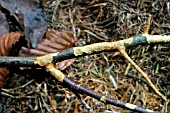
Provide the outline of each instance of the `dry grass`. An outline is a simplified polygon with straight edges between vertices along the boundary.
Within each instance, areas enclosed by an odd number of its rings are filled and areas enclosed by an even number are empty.
[[[48,6],[44,9],[49,22],[49,28],[60,30],[60,31],[65,30],[69,32],[78,39],[77,46],[81,46],[93,43],[107,41],[114,41],[128,38],[138,34],[143,33],[145,24],[150,13],[153,17],[149,34],[163,34],[170,35],[170,28],[169,30],[170,22],[170,9],[167,8],[168,0],[154,0],[156,1],[138,0],[129,1],[123,0],[116,1],[110,0],[59,0],[56,2],[50,2]],[[108,97],[130,103],[149,109],[162,112],[162,113],[166,111],[166,107],[170,112],[170,106],[165,104],[163,100],[153,92],[143,80],[141,80],[142,76],[118,53],[114,52],[103,52],[103,53],[77,58],[74,63],[63,72],[69,77],[87,88],[92,90],[100,94],[108,96]],[[50,112],[48,113],[58,112],[69,113],[76,112],[87,113],[86,109],[82,107],[73,93],[59,85],[55,79],[36,71],[40,70],[31,70],[31,72],[26,70],[15,70],[11,70],[5,86],[0,97],[0,112],[14,111],[15,112],[32,112],[43,113]],[[152,45],[139,46],[134,48],[130,48],[126,50],[128,54],[138,65],[142,70],[148,74],[151,80],[162,93],[168,97],[170,92],[169,88],[170,82],[168,81],[170,73],[170,44],[156,44]],[[115,113],[129,113],[130,111],[110,105],[106,105],[85,95],[81,95],[84,99],[94,111],[96,113],[110,111],[115,111]],[[124,74],[128,72],[128,76]]]

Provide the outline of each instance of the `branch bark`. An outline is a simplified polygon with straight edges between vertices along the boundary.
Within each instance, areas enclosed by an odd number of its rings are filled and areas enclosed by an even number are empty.
[[[36,61],[41,59],[42,62],[48,63],[52,63],[62,61],[68,59],[74,58],[87,55],[89,54],[93,54],[105,51],[117,49],[118,47],[123,46],[126,48],[133,47],[139,45],[141,45],[153,43],[166,43],[170,42],[170,36],[168,35],[155,35],[141,34],[130,38],[118,41],[112,42],[107,42],[97,43],[89,45],[87,45],[83,47],[74,47],[67,50],[62,51],[57,53],[51,54],[49,54],[44,57],[45,56],[41,57],[0,57],[0,67],[13,66],[38,66]],[[49,60],[47,60],[43,58],[47,58]],[[45,65],[44,63],[43,65]],[[40,62],[39,63],[40,65]]]
[[[109,104],[119,107],[127,109],[133,111],[140,113],[158,113],[148,109],[144,109],[144,108],[128,103],[126,103],[119,101],[114,100],[105,96],[100,95],[94,92],[83,87],[79,84],[76,83],[72,81],[68,78],[59,70],[55,68],[53,64],[48,64],[46,67],[47,72],[50,72],[51,74],[52,75],[63,84],[61,85],[69,89],[73,92],[76,92],[81,94],[85,94],[102,102],[102,103]]]
[[[51,75],[56,76],[54,77],[69,88],[69,89],[74,90],[82,94],[86,94],[98,100],[107,104],[111,104],[116,106],[121,107],[135,111],[144,113],[154,112],[149,110],[148,110],[138,107],[138,106],[127,103],[120,102],[115,100],[113,100],[104,96],[101,96],[91,91],[86,89],[75,83],[71,81],[67,78],[65,76],[62,72],[58,70],[49,64],[72,58],[83,56],[90,54],[93,54],[105,51],[112,50],[116,49],[120,51],[124,49],[129,47],[133,47],[139,45],[154,43],[166,43],[170,42],[170,36],[162,35],[155,35],[141,34],[127,39],[114,42],[107,42],[97,43],[89,45],[82,47],[77,47],[71,48],[67,50],[56,53],[54,53],[39,57],[0,57],[0,67],[13,66],[46,66],[48,72],[49,70],[51,74]],[[153,90],[159,95],[165,100],[167,99],[160,93],[160,95],[159,92],[159,91]],[[150,86],[154,89],[153,85],[151,84]],[[151,81],[147,79],[146,80],[149,81],[149,85]],[[147,76],[148,75],[144,76],[146,78]]]

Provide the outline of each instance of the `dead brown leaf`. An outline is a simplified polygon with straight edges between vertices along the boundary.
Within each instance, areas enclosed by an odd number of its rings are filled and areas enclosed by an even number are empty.
[[[10,32],[12,33],[1,35],[0,38],[0,56],[8,56],[12,47],[15,43],[19,41],[20,37],[24,35],[22,32]],[[5,68],[0,68],[0,88],[4,87],[3,86],[3,84],[5,80],[5,78],[7,74],[7,69]]]
[[[7,74],[7,68],[0,68],[0,90],[2,88]]]
[[[36,46],[38,42],[43,36],[47,29],[47,22],[45,21],[45,17],[41,8],[40,9],[37,3],[31,0],[0,0],[0,4],[2,8],[3,8],[9,12],[9,15],[7,12],[7,15],[13,16],[15,19],[15,24],[14,22],[15,26],[17,21],[18,23],[24,32],[25,34],[25,36],[28,42],[31,43],[32,47],[36,47]]]
[[[59,32],[55,30],[50,30],[48,31],[47,31],[43,39],[41,39],[37,46],[37,48],[33,49],[25,48],[27,47],[22,47],[19,53],[19,56],[41,56],[46,54],[58,52],[69,48],[74,46],[75,41],[76,41],[74,37],[72,37],[69,33],[65,32]],[[56,63],[56,67],[61,70],[63,70],[73,63],[75,59],[68,59],[70,60],[65,60],[61,62]]]

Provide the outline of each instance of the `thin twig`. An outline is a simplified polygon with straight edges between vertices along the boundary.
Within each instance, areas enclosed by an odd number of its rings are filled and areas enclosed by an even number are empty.
[[[126,59],[128,59],[132,64],[144,77],[156,93],[160,96],[166,101],[168,100],[156,89],[156,88],[152,83],[150,79],[147,76],[131,59],[124,50],[126,46],[127,47],[131,47],[143,44],[158,43],[162,42],[167,43],[165,42],[170,42],[170,36],[155,35],[141,34],[134,37],[127,39],[114,42],[107,42],[97,43],[89,45],[82,47],[77,47],[71,48],[67,50],[61,52],[49,54],[43,56],[37,57],[19,57],[21,58],[15,57],[0,57],[0,66],[12,66],[16,65],[21,66],[35,66],[33,65],[45,66],[48,64],[61,61],[64,60],[77,57],[82,56],[89,54],[92,54],[105,51],[108,50],[118,49]]]
[[[152,20],[152,15],[149,15],[148,21],[147,22],[145,26],[146,26],[145,30],[144,30],[143,34],[148,34],[150,28],[151,18]]]
[[[161,93],[160,93],[151,81],[147,75],[147,74],[144,73],[138,65],[137,67],[137,65],[128,55],[125,50],[121,49],[119,49],[119,52],[129,61],[140,74],[145,78],[147,82],[154,91],[161,97],[166,101],[168,101],[166,97]]]
[[[112,42],[107,42],[97,43],[89,45],[82,47],[76,47],[56,53],[46,55],[39,58],[33,57],[11,57],[7,56],[3,57],[0,57],[0,67],[13,66],[32,66],[37,65],[36,60],[37,59],[42,60],[41,64],[38,65],[45,65],[47,63],[55,62],[59,62],[64,60],[73,58],[87,55],[88,54],[92,54],[109,50],[111,50],[118,49],[116,48],[121,46],[128,47],[133,47],[138,45],[154,43],[166,43],[170,42],[170,36],[168,35],[166,36],[165,34],[164,36],[160,35],[155,35],[141,34],[136,36],[135,36],[131,38],[118,41]],[[42,62],[45,63],[45,64],[42,64]]]
[[[76,96],[79,100],[82,105],[90,112],[94,111],[89,107],[89,106],[81,97],[77,91],[71,89],[71,90]]]
[[[53,64],[48,64],[46,67],[47,72],[50,72],[51,74],[52,75],[62,83],[62,86],[66,87],[72,91],[75,91],[79,93],[80,94],[86,94],[86,95],[94,98],[106,104],[110,104],[115,106],[127,109],[133,111],[141,113],[157,113],[151,110],[145,109],[129,103],[126,103],[119,101],[114,100],[105,96],[100,95],[94,92],[83,87],[79,84],[76,83],[72,81],[66,77],[65,76],[61,71],[55,68]]]

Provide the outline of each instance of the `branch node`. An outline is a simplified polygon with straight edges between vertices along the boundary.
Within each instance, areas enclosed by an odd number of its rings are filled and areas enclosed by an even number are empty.
[[[106,97],[104,96],[103,95],[100,99],[100,101],[106,103]]]
[[[41,66],[44,66],[53,62],[53,56],[57,56],[58,55],[58,51],[57,53],[53,53],[42,56],[38,57],[37,56],[34,62],[34,64],[37,64]]]
[[[50,63],[52,64],[48,64],[46,67],[46,71],[51,73],[51,75],[53,75],[56,79],[62,83],[65,77],[65,75],[59,70],[54,67],[54,64]]]

